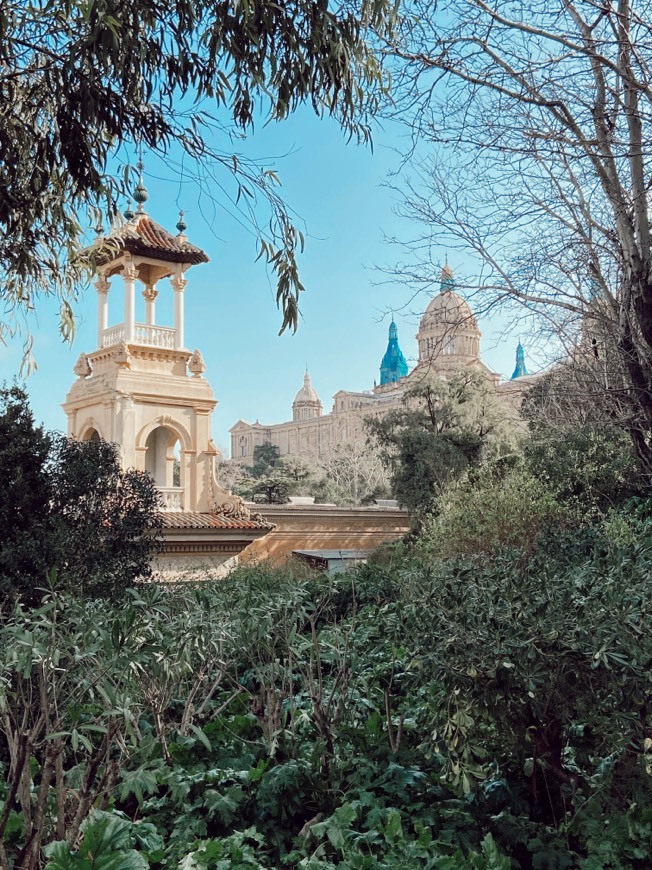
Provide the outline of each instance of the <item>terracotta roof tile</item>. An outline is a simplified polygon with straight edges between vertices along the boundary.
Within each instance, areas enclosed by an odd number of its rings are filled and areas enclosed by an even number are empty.
[[[172,262],[196,264],[209,262],[209,258],[203,250],[187,241],[184,237],[174,236],[158,224],[147,213],[139,213],[127,222],[115,227],[103,238],[94,243],[88,251],[92,252],[97,251],[97,263],[108,262],[116,257],[117,253],[124,250],[136,255],[149,256]],[[101,249],[106,245],[106,252]]]
[[[270,531],[275,528],[275,524],[269,522],[262,518],[258,519],[244,519],[209,513],[187,512],[161,512],[163,529],[215,529],[261,531]]]

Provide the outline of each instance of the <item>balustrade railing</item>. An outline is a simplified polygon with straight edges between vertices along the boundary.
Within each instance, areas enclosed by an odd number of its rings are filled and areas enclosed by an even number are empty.
[[[105,330],[102,334],[102,347],[105,348],[111,347],[120,344],[124,339],[124,324],[119,324],[117,325]]]
[[[173,328],[141,324],[135,324],[135,343],[143,345],[167,349],[174,349],[175,343],[175,331]]]
[[[183,499],[184,491],[182,487],[157,487],[159,493],[161,497],[162,506],[161,510],[165,512],[176,512],[183,511]]]
[[[135,323],[134,328],[134,336],[133,343],[142,345],[166,349],[175,349],[175,328]],[[106,348],[118,345],[125,339],[125,333],[124,324],[119,324],[106,330],[102,334],[102,347]]]

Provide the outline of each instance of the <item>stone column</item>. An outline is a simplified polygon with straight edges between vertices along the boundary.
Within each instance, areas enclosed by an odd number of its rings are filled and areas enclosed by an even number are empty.
[[[128,343],[134,341],[135,333],[135,282],[138,274],[136,267],[132,264],[126,264],[122,271],[124,286],[124,340]]]
[[[155,286],[151,284],[147,284],[143,294],[146,304],[146,321],[147,325],[155,326],[155,301],[158,295],[158,291],[156,290]]]
[[[178,273],[171,278],[171,282],[174,292],[174,318],[175,340],[175,349],[182,349],[184,345],[184,290],[188,283],[181,273]]]
[[[110,283],[104,275],[99,275],[95,285],[98,295],[98,335],[97,346],[99,350],[103,345],[103,334],[108,327],[108,295]]]

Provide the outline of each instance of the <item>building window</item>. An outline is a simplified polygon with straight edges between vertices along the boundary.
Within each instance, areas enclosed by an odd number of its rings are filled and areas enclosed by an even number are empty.
[[[443,348],[443,353],[446,355],[452,355],[456,353],[456,341],[454,338],[450,338],[446,343]]]

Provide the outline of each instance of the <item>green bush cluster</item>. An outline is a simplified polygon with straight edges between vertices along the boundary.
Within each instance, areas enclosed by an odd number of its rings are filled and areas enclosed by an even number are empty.
[[[638,523],[633,505],[646,504],[647,484],[641,477],[629,442],[621,432],[603,426],[555,427],[535,426],[514,451],[489,457],[446,485],[429,504],[429,509],[420,518],[414,551],[422,558],[450,558],[483,554],[489,559],[505,548],[517,549],[526,555],[538,548],[553,559],[558,547],[554,540],[564,540],[576,533],[632,541],[632,530]]]
[[[652,554],[648,547],[596,545],[570,540],[553,565],[535,550],[527,557],[507,550],[489,562],[475,556],[444,561],[403,555],[334,578],[259,567],[238,570],[225,581],[195,587],[145,588],[115,606],[54,596],[33,612],[16,609],[1,625],[0,837],[7,867],[105,868],[416,868],[645,868],[652,859],[650,700],[652,649],[649,584]]]
[[[49,432],[36,425],[24,389],[15,386],[0,389],[0,523],[4,535],[0,547],[0,609],[17,598],[35,605],[47,588],[65,589],[80,595],[118,599],[134,581],[151,576],[150,556],[159,548],[161,524],[158,493],[151,476],[133,469],[122,470],[118,446],[102,441],[80,441]]]

